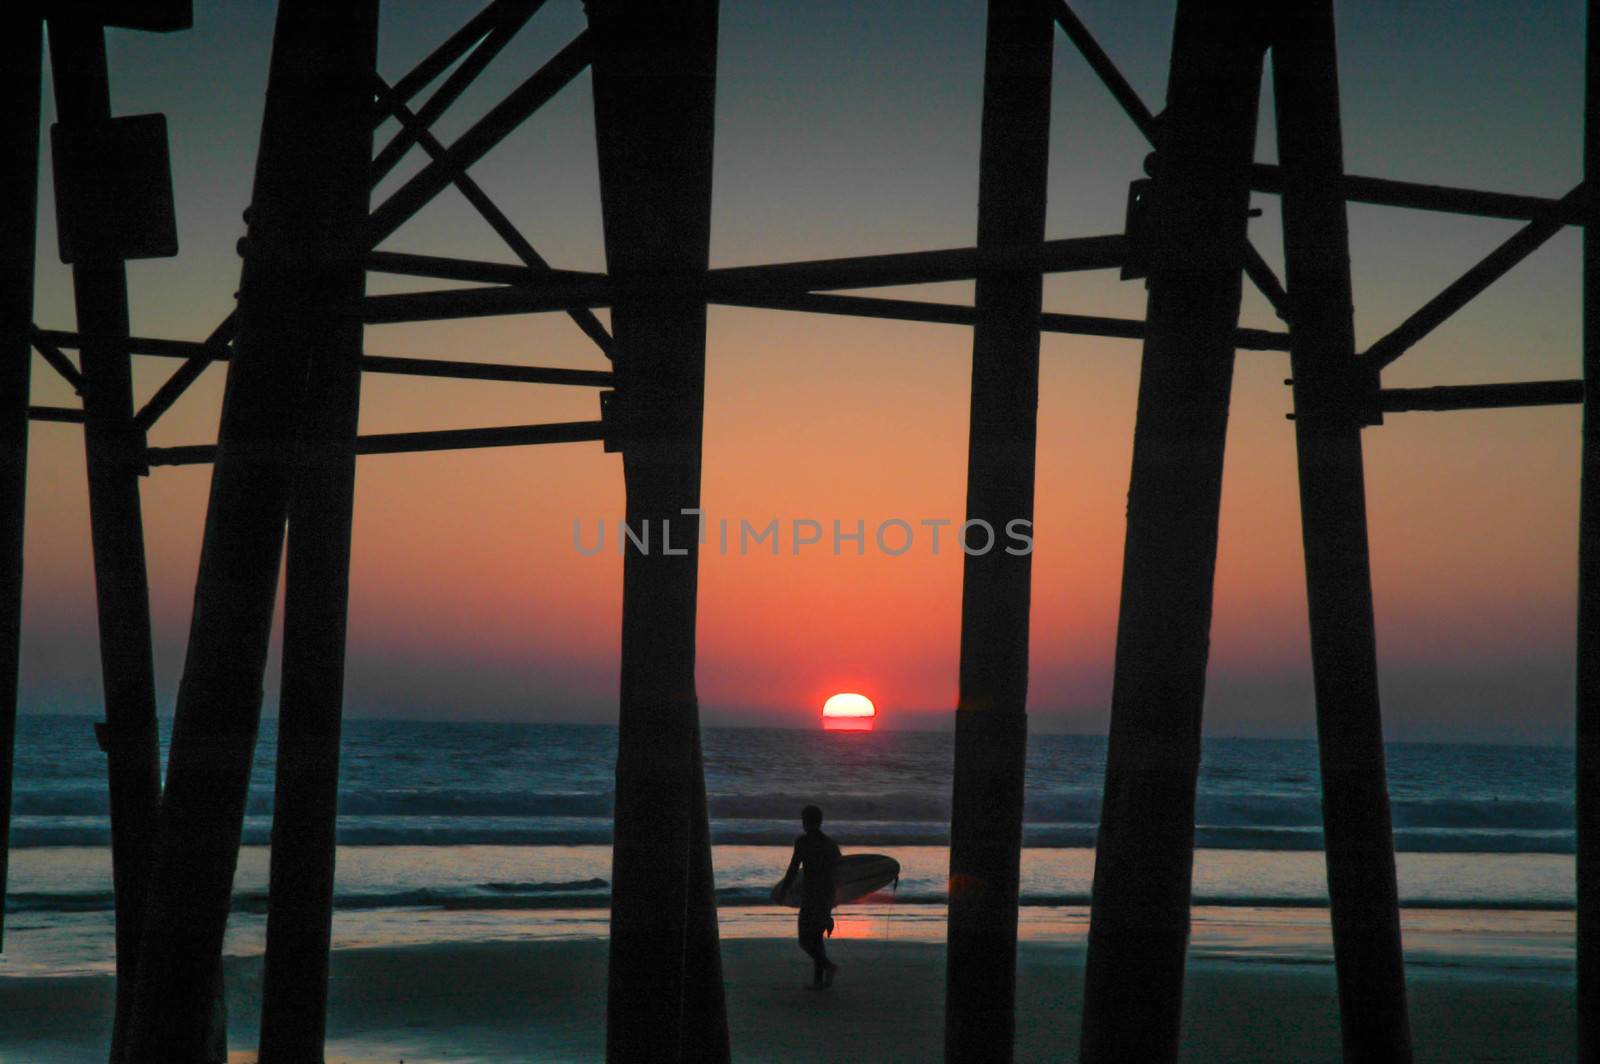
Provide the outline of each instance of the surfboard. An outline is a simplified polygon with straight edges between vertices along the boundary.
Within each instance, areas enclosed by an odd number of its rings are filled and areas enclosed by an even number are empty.
[[[901,867],[895,858],[880,854],[852,854],[841,857],[835,867],[835,906],[861,899],[892,883],[897,883]],[[780,899],[774,899],[779,904],[794,908],[800,908],[803,895],[804,873],[803,869]]]

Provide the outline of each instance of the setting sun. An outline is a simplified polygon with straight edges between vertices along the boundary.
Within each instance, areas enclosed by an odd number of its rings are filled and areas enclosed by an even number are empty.
[[[870,699],[857,693],[838,693],[827,699],[823,707],[822,713],[825,730],[840,730],[869,731],[873,729],[876,710]]]

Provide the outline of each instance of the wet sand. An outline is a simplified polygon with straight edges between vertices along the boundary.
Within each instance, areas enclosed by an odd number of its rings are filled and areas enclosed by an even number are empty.
[[[355,1064],[497,1061],[595,1061],[603,1059],[606,941],[585,939],[460,943],[341,950],[334,954],[328,1061]],[[789,940],[748,938],[726,941],[723,948],[735,1060],[743,1062],[823,1062],[846,1058],[923,1062],[941,1057],[944,945],[937,943],[871,939],[835,942],[830,948],[842,971],[832,991],[807,990],[808,962]],[[1431,962],[1410,974],[1411,1008],[1419,1061],[1462,1062],[1570,1060],[1574,1051],[1571,972],[1497,966],[1477,961],[1456,966]],[[1237,1062],[1336,1061],[1338,1037],[1332,969],[1324,963],[1192,959],[1185,1011],[1184,1060]],[[101,974],[73,978],[0,978],[0,1060],[44,1063],[104,1060],[112,980]],[[1084,949],[1076,943],[1023,942],[1018,963],[1018,1061],[1075,1061]],[[231,1040],[236,1047],[254,1045],[259,1004],[260,957],[229,958]],[[232,1059],[251,1062],[255,1054],[240,1050]]]

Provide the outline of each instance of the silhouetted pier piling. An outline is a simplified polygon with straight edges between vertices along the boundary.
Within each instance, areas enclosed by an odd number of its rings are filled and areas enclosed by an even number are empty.
[[[1007,1060],[1014,1037],[1016,937],[1026,744],[1031,554],[998,549],[965,556],[951,832],[949,934],[946,989],[946,1058],[951,1061]],[[1031,529],[1035,480],[1042,275],[1037,268],[981,269],[977,272],[965,533],[974,552],[1021,520]],[[978,251],[1034,246],[1044,241],[1054,26],[1047,0],[989,5],[979,186]]]

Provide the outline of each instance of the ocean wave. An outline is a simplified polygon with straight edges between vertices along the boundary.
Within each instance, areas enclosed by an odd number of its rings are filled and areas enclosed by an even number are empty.
[[[609,882],[603,878],[565,881],[493,882],[461,888],[410,888],[395,890],[339,891],[335,896],[335,909],[354,911],[381,909],[519,909],[604,907],[609,905]],[[110,891],[65,891],[61,892],[14,892],[6,896],[7,913],[77,913],[114,911],[114,894]],[[265,890],[236,891],[231,904],[234,911],[259,914],[267,912],[269,897]]]
[[[372,769],[362,768],[340,792],[338,842],[354,847],[491,845],[514,846],[609,845],[613,794],[594,776],[551,779],[531,791],[463,773],[454,786],[383,786],[372,783]],[[1472,793],[1417,795],[1402,787],[1392,803],[1396,848],[1399,852],[1571,854],[1576,849],[1571,799],[1548,791],[1515,799]],[[1269,851],[1317,851],[1323,847],[1320,798],[1312,787],[1287,788],[1261,774],[1263,792],[1251,793],[1203,785],[1196,801],[1196,843],[1204,848]],[[949,844],[949,792],[930,779],[879,790],[856,787],[827,795],[829,829],[854,844],[876,846]],[[51,776],[38,784],[17,788],[10,844],[19,849],[108,845],[110,836],[105,787],[101,781]],[[774,778],[747,792],[713,787],[707,798],[714,842],[735,845],[783,845],[795,834],[798,809],[815,797]],[[1095,844],[1101,798],[1097,787],[1073,778],[1035,785],[1025,798],[1023,837],[1026,846],[1045,848],[1089,848]],[[270,841],[271,789],[258,783],[251,791],[242,841],[265,846]],[[1219,779],[1250,776],[1247,766],[1211,775]]]
[[[10,913],[88,912],[111,911],[114,906],[114,896],[110,891],[54,892],[8,892],[5,898],[5,912]]]
[[[338,836],[340,846],[611,846],[611,824],[584,826],[523,826],[462,821],[437,824],[340,824]],[[1395,829],[1396,853],[1521,853],[1570,854],[1577,850],[1572,830],[1439,830]],[[1269,827],[1197,827],[1194,844],[1205,850],[1249,850],[1306,853],[1323,849],[1322,830]],[[949,829],[943,824],[901,824],[897,826],[838,824],[833,833],[854,846],[949,846]],[[15,850],[40,850],[54,846],[105,846],[110,844],[110,828],[103,826],[14,826],[10,842]],[[1022,845],[1043,850],[1090,850],[1094,845],[1095,827],[1028,824],[1022,830]],[[712,824],[712,842],[727,846],[782,846],[788,843],[793,828],[783,823],[764,827]],[[268,826],[245,826],[243,846],[269,846],[271,832]]]
[[[546,846],[609,845],[613,839],[610,821],[597,818],[542,819],[494,818],[355,818],[340,819],[337,835],[339,845],[357,847],[406,846]],[[1575,834],[1569,829],[1439,828],[1396,827],[1394,834],[1396,852],[1433,853],[1574,854]],[[1196,846],[1208,849],[1295,852],[1319,851],[1324,847],[1321,827],[1230,826],[1201,823],[1196,829]],[[940,822],[830,821],[830,832],[854,845],[875,847],[949,845],[949,825]],[[110,838],[109,824],[81,819],[74,822],[14,823],[10,843],[14,849],[108,846]],[[783,846],[795,835],[790,821],[733,821],[712,821],[712,841],[718,845]],[[1093,848],[1098,830],[1093,824],[1026,823],[1022,838],[1026,847],[1054,849]],[[270,843],[270,820],[254,817],[243,829],[243,844],[262,847]]]
[[[1392,801],[1392,816],[1396,828],[1525,829],[1572,830],[1574,826],[1574,809],[1570,798],[1558,801],[1503,799],[1408,798]]]
[[[607,881],[598,877],[583,880],[550,882],[493,882],[482,885],[484,890],[503,894],[536,894],[601,889],[608,887]]]
[[[554,792],[536,792],[497,790],[390,789],[346,791],[339,796],[339,811],[342,816],[427,816],[460,817],[511,816],[524,817],[611,817],[613,810],[612,793]]]
[[[348,789],[340,793],[338,807],[342,816],[438,816],[442,817],[535,816],[611,817],[613,808],[612,793],[419,788],[413,789]],[[14,799],[13,814],[25,816],[86,817],[106,816],[110,808],[105,784],[90,786],[19,788]],[[252,788],[247,800],[246,815],[271,816],[272,791],[259,786]]]
[[[419,788],[415,789],[352,789],[341,792],[338,809],[342,817],[537,818],[611,818],[614,797],[608,792]],[[1393,818],[1396,828],[1560,830],[1574,827],[1571,800],[1434,797],[1393,799]],[[1199,794],[1195,814],[1200,825],[1218,827],[1320,827],[1321,798],[1314,794]],[[831,794],[826,802],[829,819],[838,822],[949,822],[949,795],[924,791]],[[17,817],[102,818],[109,813],[105,786],[18,787],[12,811]],[[718,821],[796,821],[800,807],[813,801],[814,795],[773,792],[746,794],[708,794],[708,815]],[[1075,790],[1062,793],[1030,793],[1025,800],[1024,822],[1042,825],[1093,825],[1099,818],[1101,797],[1098,791]],[[271,815],[271,793],[258,788],[252,791],[246,812],[253,817]]]
[[[603,878],[563,883],[493,884],[462,888],[429,888],[337,893],[334,906],[339,911],[411,910],[478,911],[545,911],[555,909],[607,909],[610,904],[609,885]],[[6,912],[15,914],[110,912],[115,906],[111,892],[14,893],[6,899]],[[1463,896],[1401,899],[1401,908],[1423,910],[1482,910],[1571,911],[1573,902],[1545,897],[1501,897],[1489,899]],[[1191,900],[1194,905],[1228,908],[1327,908],[1326,896],[1294,895],[1269,896],[1225,893],[1196,893]],[[944,890],[910,887],[898,889],[887,888],[851,905],[937,906],[947,902]],[[717,889],[718,904],[725,907],[765,907],[771,904],[767,886],[736,886]],[[1018,902],[1025,907],[1082,907],[1091,904],[1088,892],[1024,892]],[[235,912],[259,915],[266,913],[270,899],[264,891],[248,891],[235,894],[232,905]]]

